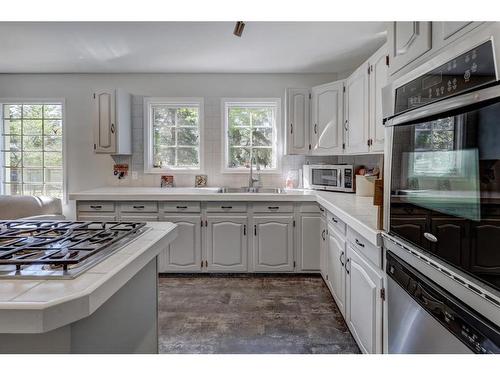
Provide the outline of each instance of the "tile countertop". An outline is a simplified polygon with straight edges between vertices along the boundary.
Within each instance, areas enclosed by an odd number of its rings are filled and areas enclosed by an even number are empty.
[[[134,238],[126,245],[101,262],[74,279],[0,279],[0,333],[43,333],[66,325],[91,315],[95,311],[134,276],[140,270],[163,250],[177,235],[177,225],[168,222],[146,223],[149,230]]]
[[[381,231],[377,229],[377,207],[373,205],[373,197],[360,197],[351,193],[331,192],[301,189],[285,190],[285,193],[217,193],[218,188],[165,188],[143,187],[103,187],[69,194],[69,200],[90,201],[102,200],[123,201],[214,201],[301,201],[317,202],[334,214],[373,244],[381,246]]]

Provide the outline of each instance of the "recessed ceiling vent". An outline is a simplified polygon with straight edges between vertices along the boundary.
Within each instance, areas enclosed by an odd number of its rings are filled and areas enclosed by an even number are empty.
[[[242,21],[237,21],[234,29],[233,34],[236,36],[241,37],[245,26],[245,23]]]

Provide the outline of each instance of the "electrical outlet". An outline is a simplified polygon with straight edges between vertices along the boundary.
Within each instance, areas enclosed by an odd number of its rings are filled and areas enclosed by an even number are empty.
[[[138,172],[136,171],[132,171],[132,180],[137,180],[138,178]]]

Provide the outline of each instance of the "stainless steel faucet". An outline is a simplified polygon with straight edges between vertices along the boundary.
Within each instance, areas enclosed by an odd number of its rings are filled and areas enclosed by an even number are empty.
[[[256,187],[255,184],[256,182],[258,187],[259,184],[260,182],[260,176],[258,173],[256,178],[255,176],[254,178],[253,171],[253,164],[254,158],[253,155],[250,159],[250,164],[249,183],[249,188],[253,188]],[[256,168],[257,172],[261,170],[260,169],[259,163],[256,162]]]

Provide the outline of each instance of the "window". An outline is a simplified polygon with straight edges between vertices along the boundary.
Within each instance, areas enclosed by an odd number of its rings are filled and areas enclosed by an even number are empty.
[[[224,168],[225,172],[242,171],[249,167],[251,159],[264,171],[276,171],[278,167],[278,132],[280,120],[280,99],[230,100],[223,100],[224,126],[224,140],[225,144],[224,159]]]
[[[36,103],[5,103],[1,105],[1,118],[2,124],[1,128],[2,140],[0,157],[2,166],[1,171],[2,194],[13,195],[44,195],[62,198],[63,194],[63,104],[59,102]]]
[[[145,155],[145,166],[146,172],[161,172],[166,170],[183,171],[201,171],[201,145],[203,110],[203,99],[146,98],[145,103],[146,112],[145,131],[146,144]]]

